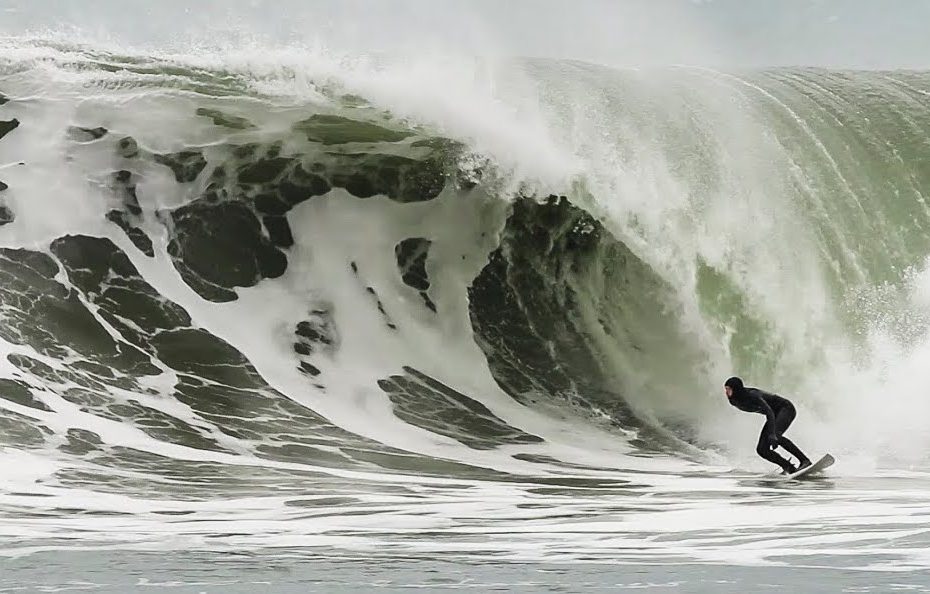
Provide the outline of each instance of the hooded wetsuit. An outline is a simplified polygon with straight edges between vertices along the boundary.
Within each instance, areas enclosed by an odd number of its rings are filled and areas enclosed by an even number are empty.
[[[734,377],[727,380],[726,385],[732,388],[732,395],[729,399],[730,404],[743,411],[766,415],[766,421],[761,431],[756,451],[763,458],[776,464],[789,473],[796,470],[791,463],[772,450],[779,445],[796,457],[802,465],[810,461],[797,446],[783,435],[796,416],[795,406],[788,400],[778,395],[754,388],[744,386],[742,380]]]

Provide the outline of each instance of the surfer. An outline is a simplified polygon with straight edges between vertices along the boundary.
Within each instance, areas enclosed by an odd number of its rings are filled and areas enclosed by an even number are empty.
[[[797,446],[783,435],[796,416],[795,407],[787,398],[752,387],[745,387],[740,377],[731,377],[725,381],[725,392],[730,404],[743,411],[764,414],[767,418],[760,435],[756,450],[761,457],[780,466],[785,474],[791,474],[811,465],[811,462]],[[777,446],[781,446],[799,460],[797,467],[774,451]]]

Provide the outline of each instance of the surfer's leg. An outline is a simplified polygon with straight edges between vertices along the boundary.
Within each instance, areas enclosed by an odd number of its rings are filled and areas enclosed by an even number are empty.
[[[799,469],[811,464],[809,459],[795,444],[784,436],[779,436],[779,445],[798,459],[799,463]]]
[[[768,423],[762,429],[756,450],[757,454],[763,458],[781,467],[787,473],[791,473],[796,470],[790,462],[772,450],[769,445],[767,437],[770,433],[770,429]]]
[[[788,428],[793,421],[796,415],[796,411],[794,407],[789,405],[782,408],[776,413],[775,424],[775,431],[779,438],[778,445],[782,447],[787,451],[798,459],[800,468],[803,468],[811,463],[808,457],[790,440],[783,435],[784,431]]]

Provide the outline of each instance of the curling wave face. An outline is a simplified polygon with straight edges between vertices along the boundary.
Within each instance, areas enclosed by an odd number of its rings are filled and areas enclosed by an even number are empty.
[[[802,436],[837,453],[864,453],[864,464],[913,462],[927,405],[913,398],[881,410],[885,424],[864,447],[853,433],[874,420],[877,387],[893,376],[899,394],[921,379],[927,344],[921,311],[930,175],[919,158],[930,122],[920,98],[930,90],[930,79],[919,73],[841,73],[788,69],[742,76],[686,69],[644,74],[569,62],[531,61],[511,65],[500,95],[479,100],[481,89],[428,103],[415,80],[367,65],[265,67],[232,59],[222,68],[196,57],[155,57],[21,41],[0,64],[0,443],[14,486],[0,500],[6,512],[38,507],[55,520],[11,539],[16,551],[45,546],[61,526],[82,526],[81,514],[116,518],[140,545],[156,542],[160,519],[191,514],[199,521],[255,521],[264,527],[250,536],[224,536],[179,518],[183,538],[234,545],[302,546],[314,530],[313,547],[426,546],[398,538],[390,516],[422,500],[434,507],[415,529],[425,535],[448,524],[448,509],[475,506],[491,524],[521,517],[527,530],[513,542],[530,542],[557,510],[593,514],[605,494],[663,493],[699,518],[732,484],[711,478],[693,462],[726,464],[730,439],[748,439],[756,428],[725,417],[717,384],[733,371],[779,385],[810,414]],[[466,520],[451,531],[450,550],[480,554],[483,544],[469,542]],[[644,503],[642,533],[664,529],[659,510]],[[840,414],[829,408],[838,390],[854,399]],[[693,496],[682,477],[705,481],[706,496]],[[875,503],[874,518],[892,515],[896,500]],[[659,541],[649,555],[689,556]],[[109,544],[115,530],[101,529],[94,538]]]

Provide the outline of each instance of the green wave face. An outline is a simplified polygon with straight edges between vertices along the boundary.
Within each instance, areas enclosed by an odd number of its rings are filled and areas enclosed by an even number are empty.
[[[386,334],[410,359],[368,381],[390,400],[397,419],[479,449],[540,442],[542,438],[510,425],[459,385],[446,385],[420,368],[416,332],[438,335],[464,324],[467,336],[498,388],[528,408],[554,403],[605,414],[615,425],[637,432],[633,442],[643,452],[680,448],[682,440],[701,442],[704,421],[719,408],[719,384],[732,373],[791,392],[875,365],[878,355],[870,350],[876,331],[906,349],[922,343],[926,325],[920,309],[920,271],[930,250],[928,227],[930,76],[919,72],[838,72],[796,69],[732,74],[693,69],[633,73],[573,62],[525,61],[508,67],[533,89],[550,147],[527,144],[508,156],[492,138],[507,122],[469,130],[434,113],[417,119],[397,106],[404,100],[333,74],[315,81],[313,102],[261,91],[296,75],[289,67],[266,73],[195,66],[180,59],[120,56],[79,48],[43,46],[38,58],[0,62],[0,195],[3,211],[3,334],[10,364],[93,414],[142,425],[153,438],[221,451],[215,432],[83,391],[143,390],[148,378],[176,373],[172,394],[228,436],[262,441],[259,421],[225,420],[221,399],[241,417],[248,397],[275,414],[280,429],[293,422],[343,444],[338,456],[298,444],[327,463],[349,465],[378,458],[396,469],[398,453],[335,427],[316,413],[301,416],[250,362],[246,349],[200,328],[195,311],[241,302],[254,290],[292,291],[307,269],[318,276],[306,308],[280,318],[288,356],[310,390],[327,390],[327,373],[357,365],[340,357],[342,341]],[[63,97],[77,107],[53,133],[67,170],[92,185],[104,208],[67,233],[28,235],[39,213],[29,200],[42,176],[53,175],[34,144],[50,127],[40,115]],[[164,261],[185,289],[162,292],[145,273]],[[564,156],[564,175],[545,177],[534,153]],[[343,312],[360,304],[374,322],[346,331]],[[41,444],[44,430],[12,413],[5,421]],[[288,461],[296,450],[264,444],[260,455]],[[49,64],[77,79],[42,81],[40,68]],[[324,246],[313,243],[317,221],[335,238]],[[32,402],[27,383],[14,383],[11,398]],[[100,437],[81,436],[82,447],[95,448]]]
[[[642,242],[641,256],[656,263],[656,269],[695,290],[706,316],[724,325],[746,324],[747,345],[757,343],[759,334],[784,329],[784,320],[769,319],[778,302],[801,304],[815,295],[810,311],[797,311],[809,323],[826,323],[815,314],[826,310],[844,329],[829,328],[850,338],[867,320],[844,305],[849,296],[871,288],[906,282],[910,268],[922,266],[928,252],[926,137],[930,123],[924,101],[930,81],[922,72],[832,72],[817,70],[784,70],[734,75],[703,71],[682,70],[660,76],[594,73],[585,71],[603,90],[600,123],[616,130],[612,166],[634,170],[614,176],[629,184],[618,183],[592,159],[597,176],[589,191],[595,194],[591,202],[611,215],[603,218],[632,242]]]

